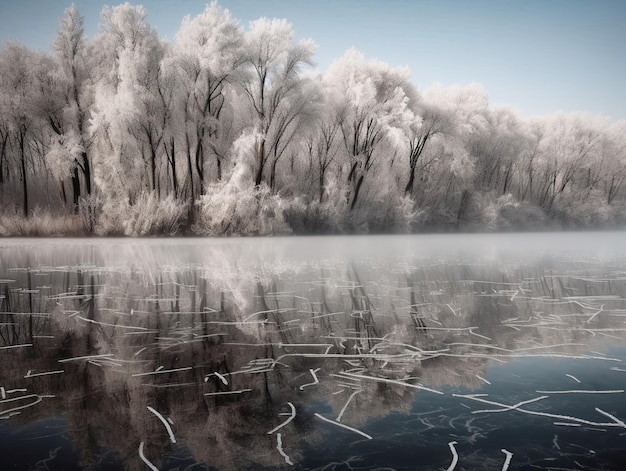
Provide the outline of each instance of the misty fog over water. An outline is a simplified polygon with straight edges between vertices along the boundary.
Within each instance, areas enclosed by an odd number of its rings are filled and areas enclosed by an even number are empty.
[[[4,469],[94,470],[389,469],[620,469],[626,423],[626,238],[624,232],[209,239],[0,239],[0,451]]]

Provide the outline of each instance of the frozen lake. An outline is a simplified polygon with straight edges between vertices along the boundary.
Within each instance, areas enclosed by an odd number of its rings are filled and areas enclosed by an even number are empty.
[[[244,239],[0,239],[0,460],[3,470],[144,470],[188,470],[315,469],[319,470],[508,469],[624,469],[626,417],[626,232],[599,233],[389,236]]]

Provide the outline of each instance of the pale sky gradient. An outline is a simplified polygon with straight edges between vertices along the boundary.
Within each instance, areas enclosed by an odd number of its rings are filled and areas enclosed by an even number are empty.
[[[395,66],[408,66],[418,88],[423,89],[437,82],[447,85],[477,82],[484,85],[493,105],[508,104],[525,117],[546,114],[559,110],[567,112],[580,111],[605,115],[617,120],[626,118],[626,0],[299,0],[222,0],[219,4],[227,9],[245,25],[261,16],[286,18],[293,24],[297,38],[312,38],[319,45],[315,58],[322,72],[349,47],[354,47],[370,58],[376,58]],[[48,51],[65,8],[72,2],[64,0],[0,0],[0,43],[12,38],[29,46]],[[146,0],[130,3],[142,3],[147,9],[149,22],[163,38],[173,39],[185,14],[197,15],[207,2],[192,0]],[[74,0],[85,20],[87,36],[92,37],[97,32],[100,12],[104,4],[115,5],[119,3],[96,0]]]

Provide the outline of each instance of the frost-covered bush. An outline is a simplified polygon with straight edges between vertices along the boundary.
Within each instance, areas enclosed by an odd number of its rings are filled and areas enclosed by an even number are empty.
[[[284,212],[284,219],[295,234],[325,234],[342,233],[344,229],[343,220],[345,212],[335,204],[328,200],[321,203],[317,200],[309,201],[305,202],[302,198],[296,198],[286,202]]]
[[[614,219],[614,215],[612,209],[607,203],[603,195],[599,192],[592,192],[588,195],[578,194],[574,191],[566,191],[561,199],[559,199],[555,205],[554,212],[557,217],[565,228],[583,228],[596,229],[609,227],[618,223]]]
[[[103,204],[97,223],[95,232],[99,235],[116,235],[137,236],[160,235],[173,235],[179,232],[185,222],[187,214],[187,205],[178,201],[171,195],[159,200],[154,192],[140,194],[136,201],[131,204],[125,200],[108,201]]]
[[[412,223],[417,214],[414,208],[414,201],[408,196],[402,196],[388,193],[385,197],[372,201],[368,204],[366,228],[368,232],[375,233],[405,233],[410,231]]]
[[[101,201],[94,195],[90,195],[87,197],[81,198],[79,202],[79,209],[78,213],[82,221],[84,229],[86,234],[94,234],[96,231],[98,217],[101,212]]]
[[[21,211],[17,212],[7,213],[0,214],[0,236],[5,237],[10,236],[33,237],[78,236],[84,235],[83,229],[80,218],[75,215],[64,215],[52,214],[46,211],[36,209],[31,212],[28,218],[24,218]]]
[[[543,210],[527,201],[519,202],[515,200],[508,194],[499,198],[496,204],[497,208],[497,220],[496,229],[505,231],[510,230],[533,230],[550,229],[553,225],[547,218]]]
[[[264,183],[256,187],[249,184],[250,176],[249,171],[245,165],[238,165],[228,180],[208,186],[206,194],[200,197],[198,201],[199,210],[197,222],[193,231],[201,235],[226,236],[272,235],[290,233],[291,229],[285,220],[284,213],[286,205],[279,195],[274,195]]]

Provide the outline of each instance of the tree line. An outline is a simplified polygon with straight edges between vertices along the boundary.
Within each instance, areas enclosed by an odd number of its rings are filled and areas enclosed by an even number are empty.
[[[57,219],[73,221],[75,232],[107,235],[192,234],[211,235],[258,235],[288,233],[344,233],[470,230],[513,230],[615,227],[626,221],[626,122],[591,115],[557,113],[542,118],[522,119],[509,108],[490,106],[485,89],[475,84],[417,90],[407,70],[366,58],[356,50],[348,50],[322,75],[312,69],[315,45],[311,40],[295,41],[292,26],[285,20],[261,18],[244,27],[215,1],[194,17],[185,17],[173,42],[163,41],[146,21],[146,9],[129,3],[102,9],[99,33],[90,41],[84,33],[83,18],[74,5],[67,9],[48,54],[8,41],[0,51],[0,234],[13,235],[30,219],[52,227]]]

